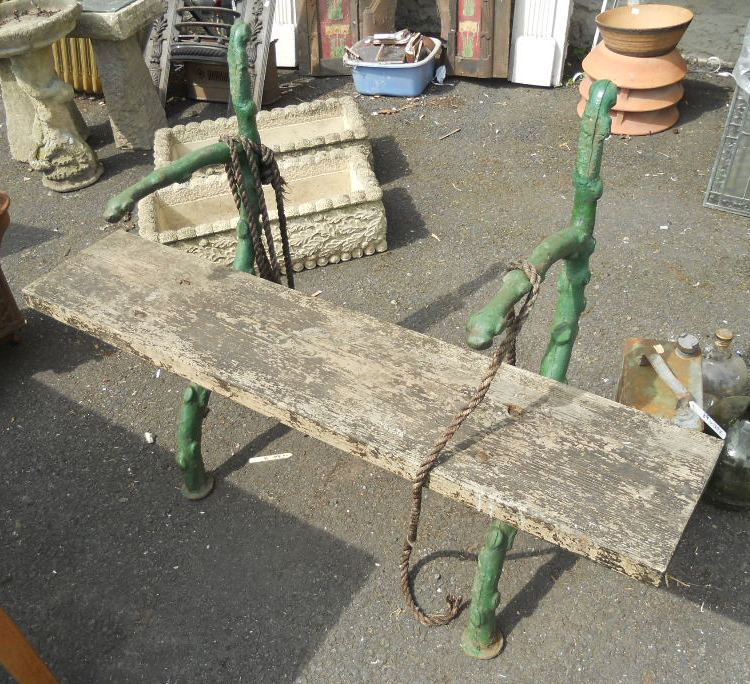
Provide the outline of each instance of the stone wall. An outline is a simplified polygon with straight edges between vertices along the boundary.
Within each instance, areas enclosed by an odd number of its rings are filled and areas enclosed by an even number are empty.
[[[405,27],[427,33],[440,34],[440,23],[436,0],[398,0],[396,8],[396,29]],[[571,27],[571,45],[576,46],[590,45],[593,38],[594,19],[601,5],[601,0],[576,0]]]
[[[573,14],[571,20],[569,35],[569,45],[573,47],[590,49],[593,40],[595,29],[595,17],[599,13],[601,6],[601,0],[575,0],[574,5]]]
[[[750,2],[746,0],[667,0],[673,4],[679,4],[694,10],[696,17],[680,45],[682,53],[700,56],[716,55],[726,62],[734,62],[739,53],[746,25],[750,17]],[[396,11],[396,28],[408,27],[415,30],[438,34],[440,26],[436,0],[398,0]],[[601,7],[601,0],[575,0],[570,29],[569,46],[588,50],[591,46],[595,29],[594,19]],[[620,4],[625,4],[625,0],[621,0]]]
[[[396,28],[399,29],[405,27],[425,33],[429,33],[437,35],[440,33],[440,23],[436,0],[398,0],[396,7]]]

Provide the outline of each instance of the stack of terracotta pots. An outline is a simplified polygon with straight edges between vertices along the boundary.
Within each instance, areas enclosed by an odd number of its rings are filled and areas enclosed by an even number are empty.
[[[592,82],[606,78],[618,86],[618,99],[612,111],[612,133],[626,135],[647,135],[663,131],[676,124],[680,116],[676,105],[684,95],[682,82],[687,72],[686,64],[676,47],[693,18],[691,10],[671,5],[626,5],[598,15],[596,21],[603,39],[583,61],[585,76],[580,86],[581,99],[578,106],[578,114],[582,117]]]

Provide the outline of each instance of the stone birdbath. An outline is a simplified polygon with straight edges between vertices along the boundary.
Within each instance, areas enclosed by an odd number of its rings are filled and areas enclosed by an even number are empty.
[[[67,35],[74,28],[82,7],[74,0],[11,0],[0,3],[0,59],[9,59],[12,74],[18,87],[32,102],[35,115],[31,136],[33,143],[28,161],[32,169],[43,172],[43,185],[59,192],[71,191],[93,184],[102,175],[102,165],[81,135],[83,124],[73,104],[73,89],[59,78],[54,69],[50,44]]]

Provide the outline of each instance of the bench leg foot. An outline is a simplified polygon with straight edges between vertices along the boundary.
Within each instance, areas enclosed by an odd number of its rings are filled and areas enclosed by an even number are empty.
[[[184,481],[182,492],[185,497],[192,500],[202,499],[210,494],[214,486],[214,477],[206,472],[203,461],[201,450],[202,423],[208,412],[208,403],[210,396],[210,391],[196,384],[191,384],[184,393],[177,439],[178,445],[177,462],[184,475]]]
[[[461,645],[467,655],[481,659],[490,659],[495,657],[502,651],[504,644],[504,637],[497,623],[495,612],[500,600],[498,585],[502,572],[506,553],[513,545],[517,530],[509,524],[497,521],[493,521],[480,554],[472,592],[472,598],[469,615],[469,623],[462,636]]]

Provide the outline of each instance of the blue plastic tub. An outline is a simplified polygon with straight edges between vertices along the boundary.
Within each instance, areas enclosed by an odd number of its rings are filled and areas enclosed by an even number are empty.
[[[352,68],[352,74],[355,87],[359,93],[367,95],[378,95],[412,97],[420,95],[434,78],[436,66],[436,57],[441,49],[440,43],[436,41],[437,45],[429,55],[418,63],[385,64],[352,60],[344,56],[344,64]]]

